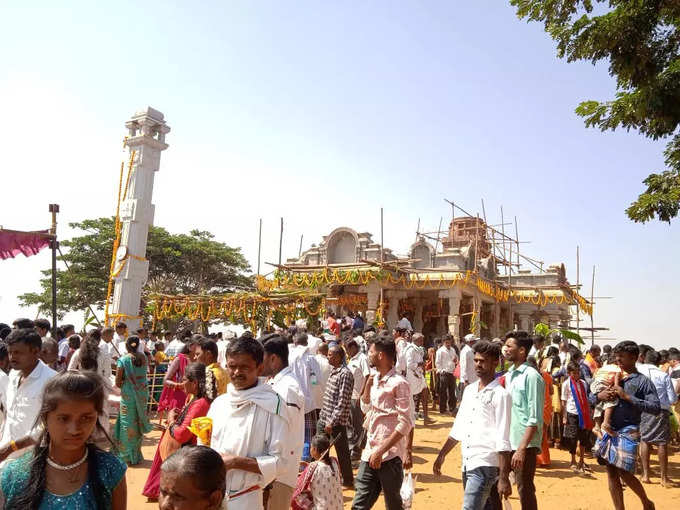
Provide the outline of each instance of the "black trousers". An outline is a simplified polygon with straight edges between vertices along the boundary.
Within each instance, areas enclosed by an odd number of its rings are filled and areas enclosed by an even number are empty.
[[[455,395],[456,379],[452,373],[442,372],[438,374],[439,376],[439,397],[440,413],[443,413],[447,411],[447,403],[449,412],[454,412],[456,408],[456,393]]]
[[[350,452],[353,456],[359,456],[366,442],[366,435],[365,430],[363,427],[364,416],[361,410],[361,406],[359,398],[351,401],[351,429],[348,429],[348,440]]]
[[[368,462],[362,461],[358,470],[355,487],[355,495],[352,504],[352,510],[370,510],[378,499],[381,491],[383,492],[386,510],[403,510],[403,504],[400,493],[401,486],[403,479],[403,474],[402,461],[398,456],[382,463],[380,468],[376,470],[370,467]]]
[[[537,447],[527,448],[524,464],[521,471],[515,471],[518,492],[521,506],[521,510],[537,510],[536,487],[535,489],[534,480],[536,468],[537,457],[539,450]]]
[[[343,425],[333,426],[330,438],[332,439],[338,437],[334,445],[340,468],[344,485],[349,486],[353,485],[353,477],[347,433],[347,426]],[[325,424],[320,421],[317,424],[317,433],[327,435],[324,429]]]

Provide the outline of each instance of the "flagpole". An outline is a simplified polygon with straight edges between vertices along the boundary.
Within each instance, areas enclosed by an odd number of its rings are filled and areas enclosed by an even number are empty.
[[[56,216],[59,211],[59,204],[49,204],[49,211],[52,216],[52,226],[50,230],[51,235],[53,236],[50,244],[52,252],[51,290],[52,298],[52,318],[53,334],[56,330],[57,326],[57,283],[56,272],[57,252],[58,244],[56,235],[57,221]]]

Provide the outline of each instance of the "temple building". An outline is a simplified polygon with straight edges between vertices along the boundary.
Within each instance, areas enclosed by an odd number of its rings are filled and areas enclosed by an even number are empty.
[[[326,307],[339,313],[361,310],[370,324],[376,320],[388,328],[393,328],[401,317],[407,317],[416,331],[422,331],[428,339],[450,332],[457,341],[470,331],[484,338],[497,337],[514,328],[530,330],[540,321],[554,327],[567,328],[577,305],[585,313],[592,313],[592,307],[567,280],[563,263],[534,271],[522,269],[504,255],[506,246],[500,247],[496,244],[495,230],[476,217],[459,217],[452,220],[446,234],[435,239],[421,234],[411,246],[407,256],[398,256],[390,249],[376,243],[371,234],[346,227],[337,228],[297,258],[289,259],[279,269],[279,278],[285,284],[322,290],[327,296]]]

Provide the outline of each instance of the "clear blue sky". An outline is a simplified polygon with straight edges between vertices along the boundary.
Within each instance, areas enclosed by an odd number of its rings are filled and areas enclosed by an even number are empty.
[[[508,217],[517,216],[525,253],[550,263],[565,261],[570,279],[575,280],[575,245],[582,245],[582,275],[597,267],[596,295],[615,296],[597,308],[597,324],[612,327],[609,336],[660,345],[678,344],[672,322],[678,301],[673,288],[680,276],[676,261],[680,246],[677,226],[655,223],[640,225],[629,222],[623,211],[642,189],[641,181],[650,171],[662,169],[662,146],[633,133],[588,131],[573,110],[581,100],[611,98],[615,87],[605,65],[571,64],[556,59],[554,44],[538,25],[519,21],[507,1],[481,0],[470,2],[277,2],[161,2],[71,3],[69,8],[54,8],[52,2],[3,2],[0,8],[0,43],[5,49],[0,74],[0,101],[3,190],[0,223],[7,228],[30,229],[48,226],[47,203],[61,203],[60,234],[71,236],[65,222],[113,214],[124,123],[134,111],[149,104],[163,112],[172,128],[155,187],[156,224],[178,233],[197,227],[212,231],[220,240],[241,247],[255,268],[258,217],[264,217],[264,260],[276,261],[279,216],[286,218],[284,253],[295,256],[303,232],[306,246],[341,224],[379,235],[379,207],[385,207],[385,244],[403,254],[413,240],[418,217],[426,228],[435,229],[441,216],[450,216],[444,196],[477,213],[483,196],[491,221],[498,222],[501,203]],[[46,251],[35,258],[0,262],[0,321],[36,312],[17,307],[15,295],[38,288],[38,270],[50,266]]]

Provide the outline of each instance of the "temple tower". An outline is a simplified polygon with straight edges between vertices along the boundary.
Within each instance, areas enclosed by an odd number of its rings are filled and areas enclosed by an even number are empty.
[[[128,133],[126,143],[132,162],[132,168],[125,198],[120,205],[121,235],[119,247],[115,255],[114,278],[115,284],[111,306],[107,319],[108,325],[123,320],[131,329],[141,324],[140,309],[141,290],[148,277],[149,263],[146,257],[147,237],[154,218],[154,207],[152,197],[155,173],[159,170],[161,152],[166,149],[165,136],[170,130],[165,121],[162,113],[149,107],[145,110],[134,114],[130,120],[125,123]]]

